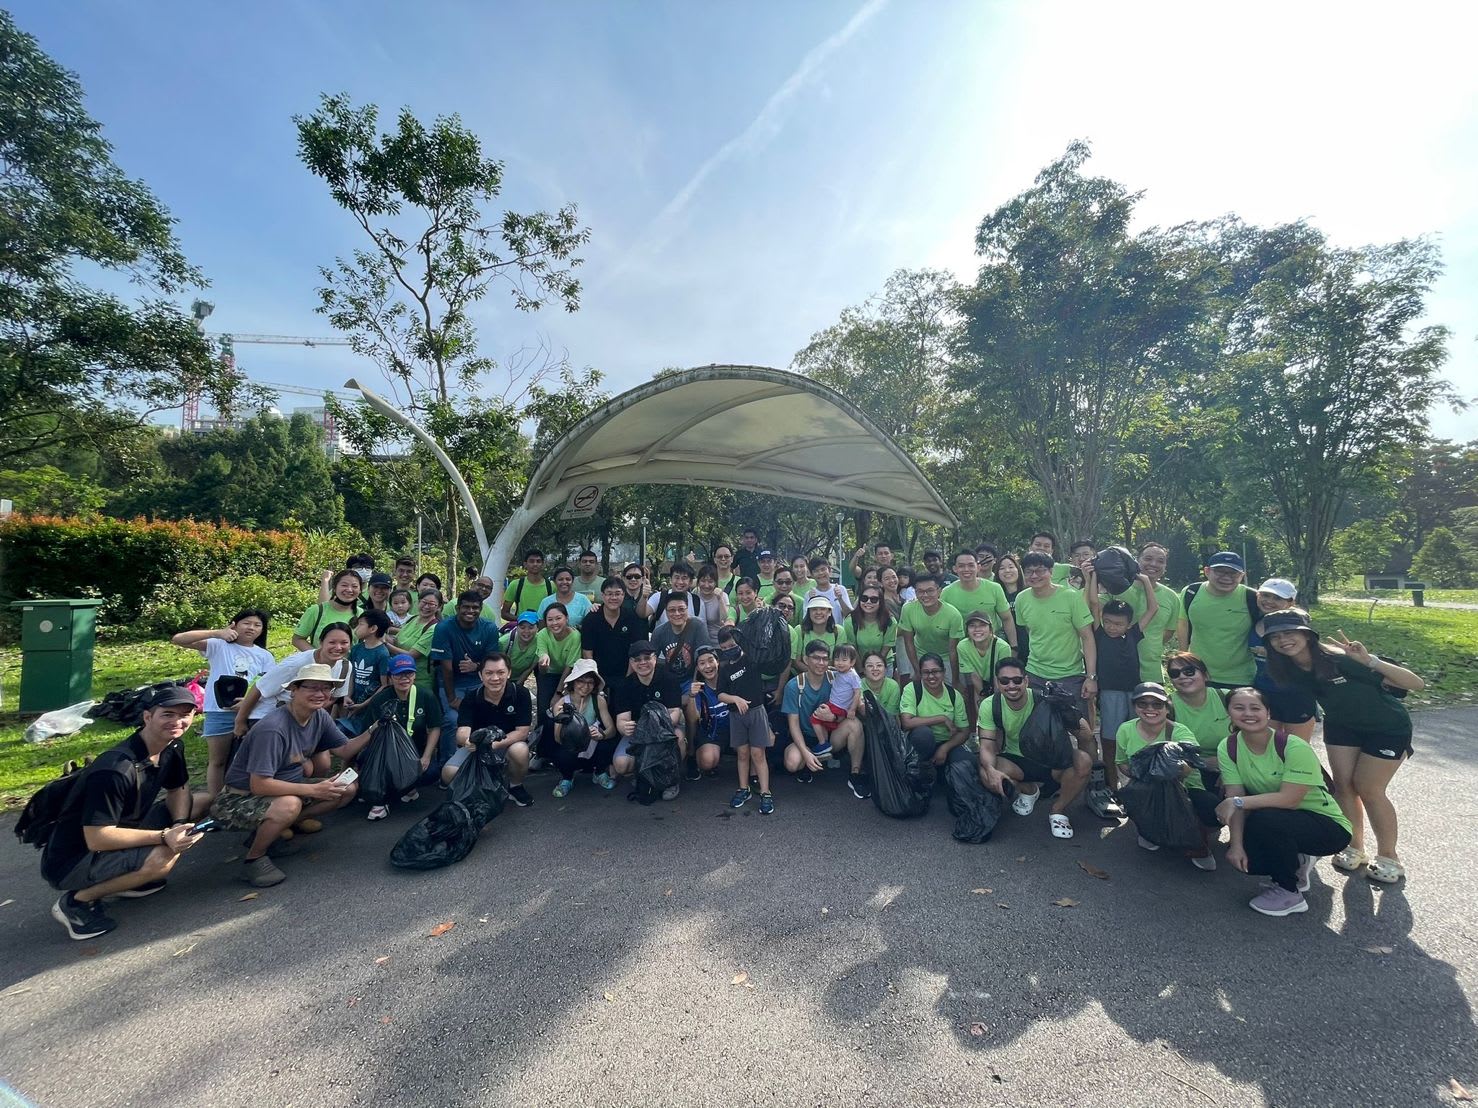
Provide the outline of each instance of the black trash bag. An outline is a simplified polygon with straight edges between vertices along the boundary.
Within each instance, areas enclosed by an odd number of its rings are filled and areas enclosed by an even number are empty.
[[[439,868],[458,862],[467,856],[477,843],[481,827],[467,806],[457,801],[445,802],[408,830],[391,850],[390,862],[398,868],[425,870]]]
[[[1194,743],[1163,741],[1144,747],[1132,756],[1129,763],[1131,775],[1136,779],[1151,781],[1182,781],[1184,766],[1199,770],[1207,768],[1198,746]]]
[[[745,654],[759,669],[762,674],[778,674],[791,659],[791,632],[789,623],[783,613],[773,608],[765,607],[746,618],[738,627],[738,634]]]
[[[1134,779],[1122,785],[1117,794],[1119,801],[1139,834],[1149,841],[1165,848],[1180,850],[1200,850],[1204,845],[1202,828],[1184,785],[1178,780],[1150,780]]]
[[[987,789],[981,781],[975,763],[959,760],[947,763],[944,774],[948,807],[955,820],[952,832],[953,838],[961,842],[982,843],[990,838],[1002,816],[1008,802],[1006,798]]]
[[[491,744],[501,741],[506,735],[498,728],[481,728],[470,735],[471,753],[451,782],[448,799],[464,804],[471,814],[479,829],[501,813],[508,799],[508,791],[505,777],[506,757],[502,751],[492,749]]]
[[[660,703],[649,701],[643,705],[635,730],[628,743],[636,762],[635,773],[635,786],[628,798],[648,806],[659,800],[665,790],[680,783],[680,759],[677,735],[666,708]]]
[[[1019,745],[1022,756],[1040,763],[1052,769],[1065,769],[1073,764],[1076,748],[1066,720],[1079,718],[1073,697],[1059,690],[1055,684],[1048,683],[1045,691],[1037,693],[1033,710],[1023,724],[1019,737]]]
[[[391,798],[397,798],[414,787],[421,774],[419,756],[404,726],[393,716],[376,724],[370,741],[357,760],[356,765],[359,775],[359,794],[371,806],[381,805]]]
[[[895,716],[883,709],[871,691],[863,690],[866,710],[861,719],[866,746],[865,762],[872,776],[872,799],[880,813],[895,818],[915,818],[924,815],[929,809],[935,775],[933,765],[919,757],[918,750],[903,734]]]
[[[1117,595],[1127,591],[1134,583],[1141,571],[1136,557],[1132,552],[1122,546],[1112,546],[1099,551],[1091,561],[1100,586],[1106,592]],[[1142,616],[1143,612],[1135,612],[1135,618]]]
[[[559,742],[560,746],[568,751],[577,753],[586,749],[591,741],[591,733],[588,721],[582,716],[567,707],[557,715],[553,717],[551,723],[560,725]],[[551,724],[550,733],[553,736],[553,728]]]

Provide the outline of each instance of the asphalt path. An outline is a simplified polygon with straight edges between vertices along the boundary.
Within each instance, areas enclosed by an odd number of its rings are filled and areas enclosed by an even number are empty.
[[[119,930],[92,942],[72,942],[47,913],[55,896],[36,875],[36,855],[6,835],[0,853],[0,1075],[25,1102],[46,1106],[419,1105],[1420,1105],[1452,1102],[1449,1079],[1478,1090],[1478,1040],[1472,1010],[1478,947],[1475,876],[1478,709],[1420,713],[1416,757],[1395,779],[1409,884],[1386,889],[1319,865],[1307,915],[1267,920],[1246,908],[1256,882],[1223,866],[1214,875],[1136,848],[1131,828],[1114,830],[1077,808],[1072,843],[1049,838],[1044,807],[1027,820],[1010,815],[989,844],[956,844],[942,799],[920,821],[892,821],[847,794],[837,771],[808,786],[778,781],[776,815],[729,811],[730,775],[686,786],[677,802],[643,808],[580,783],[565,802],[551,799],[549,775],[534,777],[535,807],[503,813],[463,864],[428,874],[392,870],[388,849],[437,793],[375,825],[345,813],[283,865],[289,881],[248,900],[237,878],[239,837],[218,835],[187,855],[162,895],[112,904]]]

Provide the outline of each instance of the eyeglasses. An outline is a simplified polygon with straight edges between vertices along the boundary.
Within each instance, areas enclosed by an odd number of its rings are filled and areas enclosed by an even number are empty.
[[[1148,710],[1151,709],[1164,709],[1166,706],[1164,702],[1152,699],[1143,699],[1133,701],[1134,707]]]
[[[1195,675],[1201,671],[1195,667],[1186,667],[1184,668],[1167,668],[1168,675],[1172,680]]]
[[[925,668],[920,671],[922,676],[928,677],[931,676],[943,676],[943,670],[936,668]]]
[[[1003,675],[996,678],[997,682],[1002,685],[1011,686],[1024,684],[1026,680],[1025,676],[1008,677]]]

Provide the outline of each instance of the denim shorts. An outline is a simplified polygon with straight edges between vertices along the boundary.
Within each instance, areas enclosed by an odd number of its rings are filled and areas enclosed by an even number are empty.
[[[235,711],[225,710],[223,711],[207,711],[203,713],[202,735],[206,737],[217,737],[233,735],[236,717]]]

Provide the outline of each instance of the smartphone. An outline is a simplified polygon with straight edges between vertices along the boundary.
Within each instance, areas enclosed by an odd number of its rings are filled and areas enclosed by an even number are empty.
[[[345,769],[331,780],[336,784],[347,786],[354,784],[357,780],[359,775],[355,769],[351,767]]]
[[[209,817],[196,822],[193,826],[191,834],[200,834],[219,830],[221,826],[218,820]]]

